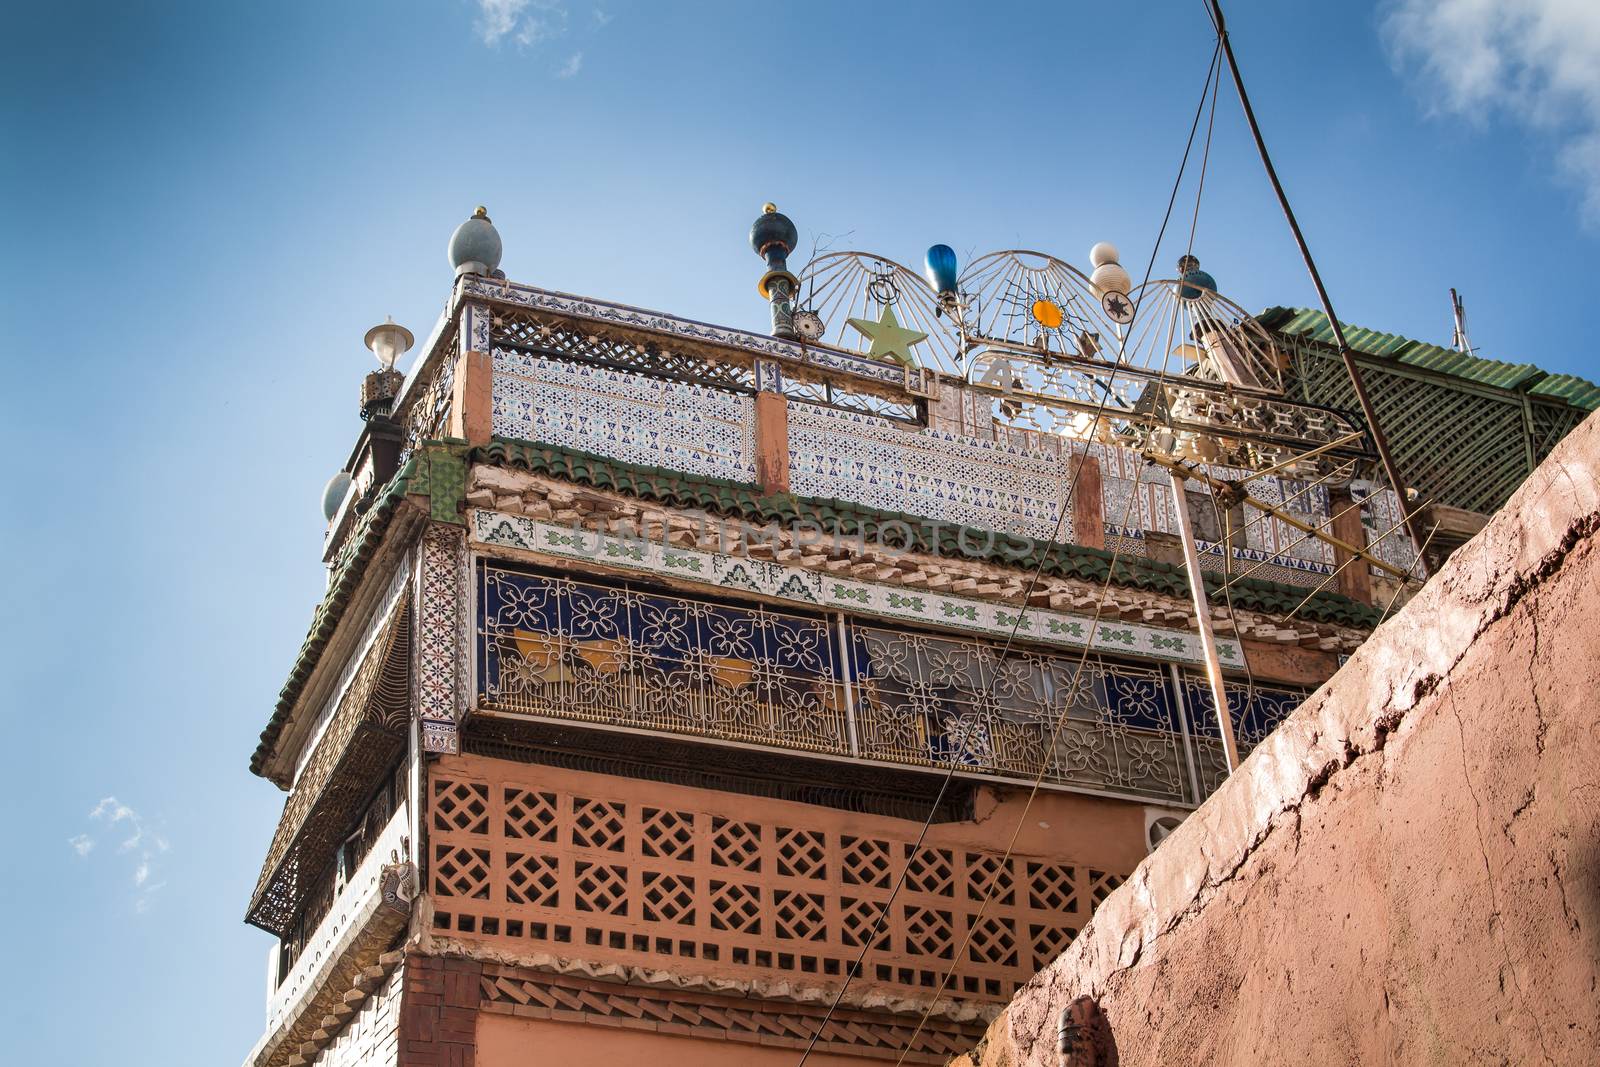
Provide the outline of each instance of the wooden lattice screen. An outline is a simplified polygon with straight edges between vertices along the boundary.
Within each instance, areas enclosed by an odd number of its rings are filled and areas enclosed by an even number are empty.
[[[1497,511],[1551,448],[1589,413],[1584,410],[1522,394],[1439,378],[1398,364],[1358,357],[1365,383],[1404,479],[1433,502],[1488,514]],[[1329,347],[1287,339],[1293,370],[1288,388],[1297,399],[1350,411],[1358,409],[1352,385],[1337,352]]]

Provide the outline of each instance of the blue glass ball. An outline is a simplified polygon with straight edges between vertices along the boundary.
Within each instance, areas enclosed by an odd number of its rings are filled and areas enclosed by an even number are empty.
[[[956,254],[949,245],[937,244],[928,248],[925,259],[925,273],[930,283],[937,293],[950,293],[956,290],[958,271],[958,262]]]

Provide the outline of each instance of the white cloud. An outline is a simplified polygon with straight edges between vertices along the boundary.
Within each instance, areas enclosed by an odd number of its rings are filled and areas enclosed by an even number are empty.
[[[1584,221],[1600,229],[1600,3],[1595,0],[1393,0],[1381,26],[1397,71],[1411,75],[1423,90],[1434,113],[1454,114],[1478,125],[1505,118],[1551,139],[1557,177],[1579,191]]]
[[[134,902],[135,912],[147,912],[154,894],[167,883],[151,881],[157,869],[155,860],[170,850],[170,845],[163,836],[149,829],[144,820],[134,809],[120,802],[113,796],[106,796],[88,814],[88,819],[106,828],[121,827],[119,832],[123,837],[118,846],[117,854],[134,854],[132,881],[135,892]],[[67,841],[79,857],[87,857],[95,846],[95,840],[88,835],[80,833]]]
[[[563,65],[554,73],[557,78],[570,78],[576,76],[581,69],[583,60],[583,52],[574,52]]]
[[[478,0],[479,12],[475,27],[485,44],[495,46],[508,37],[520,47],[525,48],[564,36],[567,32],[569,15],[563,0]]]
[[[486,44],[494,45],[517,27],[517,23],[530,0],[478,0],[480,12],[476,27],[481,38]]]

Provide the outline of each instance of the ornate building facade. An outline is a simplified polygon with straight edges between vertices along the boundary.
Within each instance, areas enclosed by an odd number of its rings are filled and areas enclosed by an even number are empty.
[[[1416,556],[1395,534],[1395,496],[1282,473],[1233,472],[1270,511],[1217,499],[1199,482],[1178,500],[1168,477],[1122,440],[1031,430],[967,376],[823,341],[740,331],[508,282],[481,226],[453,243],[458,274],[447,307],[402,384],[373,384],[368,422],[328,502],[328,590],[250,765],[288,795],[246,918],[273,935],[265,1026],[248,1064],[478,1064],[484,1067],[645,1055],[671,1063],[762,1064],[881,1062],[939,1063],[970,1047],[1019,985],[1062,950],[1165,832],[1217,788],[1228,768],[1178,536],[1185,507],[1210,598],[1209,618],[1239,746],[1246,752],[1369,635]],[[1585,401],[1480,385],[1543,417],[1544,439],[1514,440],[1532,458]],[[1316,359],[1315,339],[1254,326],[1294,364]],[[1330,531],[1374,557],[1355,557],[1295,524]],[[1327,403],[1303,374],[1301,401]]]

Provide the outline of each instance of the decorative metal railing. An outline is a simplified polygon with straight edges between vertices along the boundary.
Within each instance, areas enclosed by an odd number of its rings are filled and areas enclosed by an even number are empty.
[[[838,616],[814,616],[701,600],[631,587],[602,585],[485,564],[480,569],[478,652],[480,703],[487,711],[590,722],[914,766],[944,767],[1020,780],[1042,779],[1047,784],[1177,803],[1197,803],[1216,787],[1215,727],[1203,688],[1167,669],[1015,648],[1005,655],[994,642],[869,626]],[[1239,688],[1246,718],[1239,731],[1242,747],[1260,740],[1304,695],[1301,691]]]
[[[267,998],[265,1035],[271,1035],[291,1018],[311,993],[325,965],[341,951],[379,904],[382,867],[391,862],[392,855],[401,853],[408,823],[405,807],[398,804],[383,822],[373,828],[361,858],[354,864],[347,877],[336,884],[329,878],[327,908],[309,924],[298,952]]]

